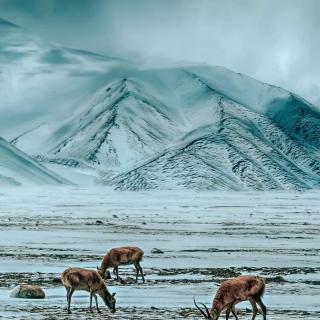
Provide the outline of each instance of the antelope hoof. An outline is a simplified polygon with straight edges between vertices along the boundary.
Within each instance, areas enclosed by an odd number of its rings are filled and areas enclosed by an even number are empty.
[[[126,283],[125,282],[122,278],[119,277],[118,281],[122,284]]]
[[[101,313],[100,309],[97,309],[97,313]]]
[[[71,314],[72,313],[71,310],[67,310],[68,314]]]

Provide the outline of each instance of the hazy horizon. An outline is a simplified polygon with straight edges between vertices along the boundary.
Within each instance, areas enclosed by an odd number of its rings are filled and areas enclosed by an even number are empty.
[[[320,67],[317,61],[319,20],[316,14],[320,8],[320,2],[313,0],[305,2],[297,0],[271,1],[262,1],[242,0],[229,2],[217,0],[213,1],[179,1],[148,1],[142,0],[134,1],[71,0],[67,1],[57,0],[0,0],[0,17],[18,24],[48,40],[72,47],[83,49],[107,55],[126,57],[132,60],[147,63],[151,61],[166,61],[170,63],[182,61],[204,63],[226,67],[237,72],[241,72],[265,82],[280,86],[296,93],[320,106]]]

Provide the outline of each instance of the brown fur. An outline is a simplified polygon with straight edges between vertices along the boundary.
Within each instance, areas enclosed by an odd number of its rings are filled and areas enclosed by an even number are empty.
[[[96,293],[100,296],[112,312],[115,312],[115,303],[114,294],[110,294],[103,280],[99,274],[95,270],[91,270],[80,268],[67,268],[61,275],[62,284],[64,285],[67,291],[68,313],[71,313],[70,306],[71,302],[71,298],[74,291],[79,290],[84,290],[90,292],[90,310],[92,313],[92,297],[94,297],[96,302],[97,310],[100,313],[98,306]]]
[[[265,289],[265,282],[263,278],[256,276],[241,276],[226,280],[220,285],[213,300],[212,309],[211,307],[210,314],[207,318],[217,320],[224,309],[226,309],[226,319],[228,319],[231,311],[238,320],[235,310],[234,306],[238,303],[244,301],[249,301],[253,308],[253,315],[252,320],[254,320],[258,311],[256,303],[260,306],[263,314],[263,319],[266,320],[266,309],[261,299],[264,293]]]
[[[121,265],[129,265],[133,264],[136,269],[136,283],[140,271],[142,278],[145,283],[143,272],[140,263],[142,261],[144,253],[140,248],[127,246],[127,247],[114,248],[109,251],[104,257],[100,267],[98,270],[99,274],[104,278],[105,277],[105,273],[108,268],[113,267],[118,280],[119,278],[118,267]]]

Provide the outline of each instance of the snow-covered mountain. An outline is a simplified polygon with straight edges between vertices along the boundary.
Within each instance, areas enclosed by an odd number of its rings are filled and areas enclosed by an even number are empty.
[[[103,172],[103,183],[113,185],[117,188],[134,190],[156,188],[231,189],[298,189],[318,187],[320,183],[319,141],[320,135],[320,110],[298,96],[283,89],[269,85],[221,67],[187,65],[155,67],[139,66],[106,57],[100,57],[73,50],[72,60],[67,67],[68,73],[62,77],[64,84],[73,79],[75,70],[81,73],[82,68],[100,67],[83,81],[77,82],[73,89],[56,93],[57,101],[64,101],[63,113],[45,112],[31,123],[23,122],[23,129],[17,130],[15,126],[5,129],[13,144],[39,160],[74,167],[93,167]],[[54,74],[60,74],[67,64],[41,61]],[[39,58],[51,45],[41,44],[30,56]],[[70,58],[70,49],[55,46],[55,50]],[[89,64],[84,55],[92,60]],[[67,104],[63,98],[68,95]]]
[[[59,176],[46,168],[32,159],[24,153],[20,151],[9,143],[4,140],[5,139],[0,138],[0,186],[7,185],[5,186],[32,185],[43,185],[48,184],[53,185],[66,184],[70,184],[67,180]]]
[[[97,167],[107,172],[105,183],[115,183],[118,188],[125,189],[164,188],[180,187],[200,189],[282,189],[315,187],[319,184],[320,164],[318,160],[319,126],[319,111],[305,101],[284,90],[264,84],[222,68],[208,67],[186,67],[178,68],[129,71],[127,78],[115,77],[87,98],[78,114],[72,116],[45,137],[42,147],[38,149],[40,156],[51,161],[77,165],[84,163]],[[47,127],[43,125],[13,141],[23,149],[38,132],[47,131]]]

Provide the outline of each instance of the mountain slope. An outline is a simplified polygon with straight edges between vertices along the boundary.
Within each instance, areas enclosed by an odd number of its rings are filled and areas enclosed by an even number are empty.
[[[124,79],[112,84],[106,89],[100,89],[93,104],[83,113],[67,122],[67,123],[53,134],[56,136],[68,136],[48,152],[63,158],[74,157],[103,167],[112,166],[125,166],[127,162],[131,162],[145,155],[151,154],[168,141],[174,132],[172,125],[173,120],[172,113],[168,108],[159,101],[142,93],[133,81]],[[167,128],[165,132],[161,129]]]
[[[269,119],[249,111],[232,101],[220,97],[216,106],[220,109],[221,117],[219,125],[211,129],[211,133],[205,132],[199,133],[199,136],[186,142],[182,145],[168,150],[133,169],[120,175],[108,182],[108,178],[105,179],[106,183],[114,183],[119,190],[133,190],[180,187],[201,190],[233,190],[250,189],[261,190],[284,189],[299,189],[319,187],[320,181],[320,163],[316,158],[311,156],[307,149],[295,142],[282,130]]]
[[[0,138],[0,185],[9,185],[13,186],[22,185],[39,185],[49,184],[53,185],[66,184],[70,184],[67,180],[57,175],[38,163],[16,148],[11,145],[11,144]]]

